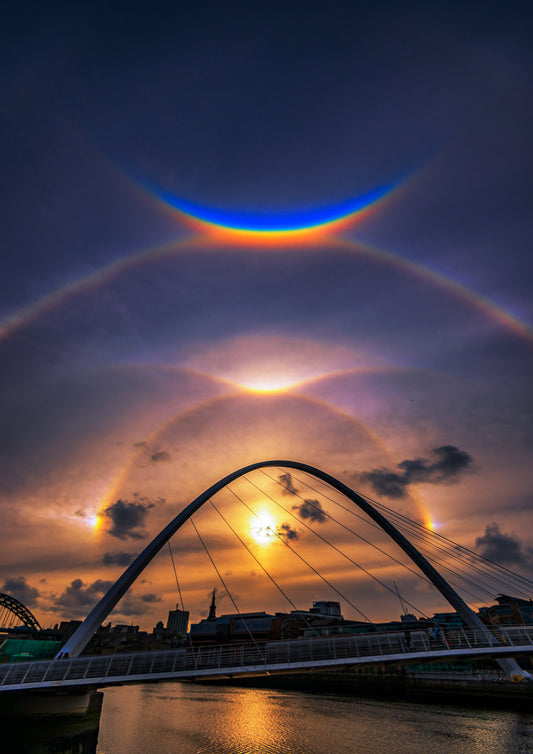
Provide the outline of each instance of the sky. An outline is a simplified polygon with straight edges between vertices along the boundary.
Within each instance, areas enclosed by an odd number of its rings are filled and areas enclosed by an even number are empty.
[[[0,503],[1,507],[0,590],[19,598],[45,626],[84,615],[139,551],[190,501],[227,473],[253,462],[280,458],[313,464],[378,501],[513,569],[532,576],[532,431],[533,303],[531,298],[532,22],[527,3],[208,3],[7,3],[3,13],[0,117],[2,252],[0,258]],[[294,475],[280,486],[281,469],[220,494],[216,505],[256,556],[255,560],[210,505],[194,521],[223,578],[221,583],[191,524],[176,535],[171,543],[183,599],[179,598],[168,549],[149,566],[109,619],[150,628],[180,601],[196,620],[207,613],[210,590],[219,588],[219,612],[246,610],[290,610],[261,569],[269,566],[300,609],[319,599],[340,599],[284,547],[291,543],[349,598],[343,614],[357,619],[353,604],[374,620],[397,616],[400,606],[346,562],[337,561],[314,531],[349,549],[348,535],[307,505],[335,506]],[[359,542],[356,556],[431,612],[447,606]],[[253,517],[235,495],[242,496],[276,534],[262,538]]]

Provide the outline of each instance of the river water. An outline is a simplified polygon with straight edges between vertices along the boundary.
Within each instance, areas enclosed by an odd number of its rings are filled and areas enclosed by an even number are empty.
[[[350,697],[339,695],[321,695],[292,691],[171,683],[106,688],[96,751],[100,754],[338,754],[357,752],[368,754],[427,754],[454,753],[513,754],[517,752],[533,752],[533,713],[480,709]]]

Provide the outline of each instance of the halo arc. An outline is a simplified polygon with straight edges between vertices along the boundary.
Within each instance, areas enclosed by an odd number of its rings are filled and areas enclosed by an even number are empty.
[[[336,204],[301,211],[283,212],[246,212],[213,208],[176,197],[167,192],[154,192],[156,197],[171,207],[188,216],[209,225],[236,231],[267,233],[286,233],[316,229],[347,219],[368,208],[398,187],[399,182],[386,184],[368,192]]]
[[[72,297],[92,289],[96,289],[131,268],[154,260],[173,256],[188,248],[206,251],[216,249],[213,239],[202,237],[195,228],[195,235],[158,246],[148,248],[121,258],[88,275],[74,280],[0,320],[0,343],[47,312]],[[344,238],[339,235],[318,236],[317,243],[351,253],[360,254],[368,258],[397,268],[437,287],[461,300],[465,301],[517,336],[523,338],[531,345],[533,341],[533,328],[529,323],[449,276],[431,269],[417,262],[411,261],[400,255],[370,245],[359,240]],[[268,250],[284,250],[285,246],[281,243],[267,246]],[[303,248],[316,248],[316,244],[308,243]],[[256,231],[260,235],[266,235],[267,231]]]
[[[364,423],[348,412],[323,399],[288,388],[289,389],[277,391],[272,395],[291,397],[296,400],[306,402],[331,413],[337,417],[348,422],[364,434],[366,438],[377,446],[390,463],[396,463],[396,459],[382,438]],[[173,425],[200,410],[217,405],[235,397],[253,395],[253,391],[246,389],[241,385],[222,378],[215,377],[234,389],[230,392],[216,395],[200,401],[179,411],[164,422],[153,429],[146,439],[147,443],[151,445],[157,444],[161,436]],[[142,449],[135,451],[116,475],[100,501],[95,515],[99,515],[120,496],[125,493],[121,490],[121,486],[137,463],[142,453]],[[417,505],[418,513],[427,525],[431,520],[431,514],[426,505],[418,493],[410,495]]]

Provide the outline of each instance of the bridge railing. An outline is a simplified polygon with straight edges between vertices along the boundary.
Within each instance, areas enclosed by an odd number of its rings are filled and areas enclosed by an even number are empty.
[[[5,664],[0,666],[0,690],[68,684],[93,683],[105,684],[115,678],[123,679],[176,674],[186,677],[194,676],[195,672],[212,669],[238,672],[247,668],[275,666],[295,666],[332,661],[337,664],[343,660],[359,662],[369,657],[395,657],[394,662],[408,660],[410,655],[420,656],[427,652],[434,656],[452,654],[459,649],[465,655],[470,650],[488,649],[504,645],[511,647],[533,647],[533,627],[509,626],[491,633],[475,629],[438,630],[429,634],[425,631],[412,631],[324,637],[253,644],[212,645],[203,647],[143,653],[121,654]]]

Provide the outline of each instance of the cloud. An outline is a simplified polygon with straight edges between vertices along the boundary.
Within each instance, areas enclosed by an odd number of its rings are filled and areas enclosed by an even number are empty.
[[[120,539],[140,539],[144,537],[146,533],[144,526],[145,520],[149,510],[154,507],[155,503],[145,498],[141,498],[133,502],[124,501],[120,499],[105,509],[101,515],[107,517],[111,522],[111,527],[107,530],[109,534]]]
[[[56,612],[62,612],[67,618],[78,617],[84,613],[97,602],[99,598],[105,594],[114,582],[98,579],[92,583],[87,585],[79,578],[74,580],[56,600],[52,609]]]
[[[397,466],[398,472],[383,468],[366,471],[353,475],[360,480],[369,483],[377,493],[386,497],[398,498],[404,497],[407,493],[407,488],[410,484],[417,483],[448,484],[456,482],[459,475],[464,472],[472,469],[473,459],[468,453],[452,445],[446,445],[431,450],[436,459],[433,461],[422,458],[401,461]]]
[[[134,616],[140,616],[150,611],[151,605],[162,602],[162,598],[154,593],[146,593],[148,594],[139,595],[127,594],[117,607],[112,611],[111,615]]]
[[[1,593],[6,593],[13,597],[29,608],[35,605],[40,594],[40,591],[36,588],[29,585],[24,576],[8,578],[0,588]]]
[[[303,519],[309,519],[310,521],[322,523],[326,521],[327,515],[323,509],[320,502],[318,500],[306,499],[302,504],[293,506],[293,510],[297,510],[299,515]]]
[[[105,553],[102,559],[102,563],[105,565],[115,565],[126,566],[130,564],[136,556],[136,554],[122,551],[115,553]]]
[[[498,524],[494,522],[487,525],[483,536],[475,538],[475,546],[480,552],[482,556],[498,563],[518,564],[522,564],[527,561],[527,557],[522,548],[521,542],[515,535],[506,533],[501,531]]]
[[[152,603],[157,603],[162,601],[161,597],[160,597],[154,593],[149,593],[140,596],[141,601],[151,604]]]
[[[283,485],[284,489],[282,491],[282,495],[295,494],[299,491],[294,484],[292,476],[288,471],[278,477],[279,482]]]
[[[157,450],[150,456],[150,460],[154,463],[169,461],[172,459],[170,455],[167,451],[161,450]]]
[[[402,476],[383,468],[361,473],[356,476],[364,482],[368,482],[378,494],[386,497],[399,498],[406,496],[406,488],[408,484]]]
[[[284,523],[277,527],[276,531],[277,535],[284,539],[289,541],[297,539],[299,537],[298,532],[294,529],[288,523]]]

